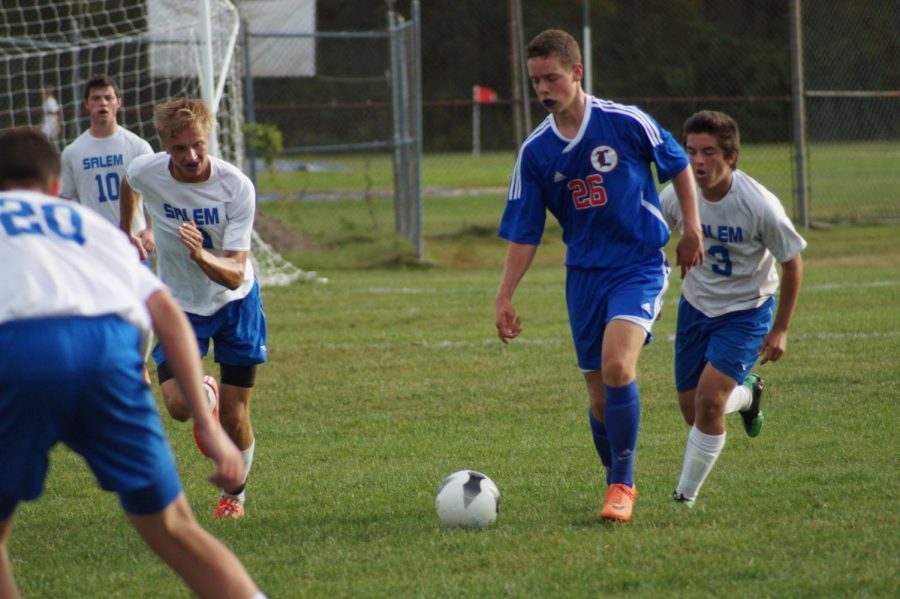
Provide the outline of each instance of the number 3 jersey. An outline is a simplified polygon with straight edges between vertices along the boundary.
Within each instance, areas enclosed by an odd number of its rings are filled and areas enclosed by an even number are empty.
[[[603,268],[618,267],[640,262],[658,254],[670,237],[662,212],[650,163],[654,163],[661,183],[669,180],[688,166],[687,156],[671,135],[640,109],[588,96],[581,125],[574,139],[566,139],[558,129],[553,114],[549,115],[522,144],[512,176],[506,205],[499,229],[500,237],[516,243],[538,245],[543,234],[547,209],[559,221],[567,249],[566,266],[582,268]]]
[[[208,180],[197,183],[182,183],[173,178],[168,168],[170,157],[166,152],[136,158],[128,168],[127,179],[130,187],[142,194],[146,209],[152,220],[157,248],[157,273],[184,311],[208,317],[229,303],[245,297],[253,286],[255,278],[252,261],[247,260],[242,285],[233,291],[211,280],[189,256],[188,251],[178,237],[178,226],[192,220],[202,233],[204,249],[219,257],[226,250],[250,252],[256,200],[253,184],[239,169],[223,160],[210,155],[211,171]]]
[[[163,284],[138,259],[137,251],[122,232],[95,213],[71,202],[32,191],[0,191],[0,277],[3,281],[3,291],[0,295],[0,324],[14,320],[74,316],[91,317],[114,314],[146,331],[151,323],[144,303]]]
[[[151,146],[143,139],[121,127],[117,127],[115,133],[105,138],[99,138],[86,131],[62,151],[62,187],[60,195],[66,198],[73,199],[99,213],[115,226],[119,225],[120,209],[119,198],[121,181],[125,178],[126,168],[136,156],[153,153]],[[147,227],[142,208],[139,203],[136,208],[132,231],[136,234]]]
[[[776,260],[783,263],[795,258],[806,246],[806,242],[797,232],[776,196],[752,178],[739,170],[734,170],[731,190],[719,201],[707,201],[697,187],[698,205],[705,254],[704,263],[691,269],[686,276],[682,288],[682,294],[689,303],[708,317],[712,318],[734,311],[751,309],[760,306],[777,291],[779,278],[775,265]],[[668,223],[683,231],[683,216],[673,188],[669,185],[660,193],[661,204]]]

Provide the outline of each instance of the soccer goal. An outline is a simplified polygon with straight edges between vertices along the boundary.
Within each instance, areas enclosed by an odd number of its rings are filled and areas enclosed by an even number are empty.
[[[51,94],[60,109],[57,142],[61,149],[89,126],[83,110],[83,82],[95,73],[106,73],[115,79],[121,88],[123,104],[118,123],[160,148],[152,122],[154,105],[177,96],[203,97],[217,114],[217,125],[211,136],[211,152],[237,165],[243,166],[243,110],[239,43],[240,19],[237,10],[228,0],[143,0],[135,2],[116,0],[57,0],[49,3],[0,3],[0,128],[15,126],[43,126],[47,118],[43,112],[47,96]],[[253,257],[261,284],[287,284],[295,280],[316,278],[291,265],[254,233]]]

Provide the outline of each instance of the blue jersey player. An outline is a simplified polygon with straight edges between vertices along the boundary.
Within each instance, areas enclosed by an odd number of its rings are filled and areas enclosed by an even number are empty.
[[[639,421],[639,400],[635,369],[642,346],[651,338],[651,327],[659,313],[669,270],[663,250],[670,234],[661,211],[650,165],[655,164],[660,181],[673,181],[685,218],[684,233],[676,249],[682,276],[703,259],[694,183],[685,153],[671,135],[640,109],[588,96],[581,87],[583,67],[577,42],[567,32],[547,29],[526,46],[528,73],[535,92],[550,114],[521,145],[498,235],[510,242],[496,302],[496,324],[500,338],[504,343],[521,333],[521,321],[512,303],[513,294],[533,259],[543,233],[547,210],[560,222],[567,251],[566,303],[579,367],[586,381],[590,404],[589,417],[595,448],[607,472],[607,491],[600,519],[625,522],[631,518],[636,493],[633,468]]]
[[[141,334],[152,323],[159,340],[170,356],[171,368],[198,423],[201,438],[218,468],[210,480],[226,487],[241,482],[244,468],[239,452],[209,413],[200,381],[201,367],[189,322],[157,277],[139,263],[126,237],[95,212],[59,198],[60,155],[50,141],[37,130],[22,128],[0,132],[0,277],[5,282],[0,302],[0,445],[4,471],[0,481],[0,597],[18,597],[7,549],[14,513],[19,501],[36,499],[42,493],[51,448],[60,441],[84,458],[103,489],[117,493],[130,522],[148,545],[199,597],[263,598],[236,556],[198,524],[182,491],[176,467],[149,389],[142,376]]]

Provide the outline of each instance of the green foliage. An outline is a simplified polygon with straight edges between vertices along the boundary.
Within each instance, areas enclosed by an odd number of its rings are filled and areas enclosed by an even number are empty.
[[[274,125],[265,123],[243,123],[242,129],[248,140],[258,157],[262,157],[269,170],[273,169],[275,160],[280,157],[284,150],[282,133],[278,127]]]

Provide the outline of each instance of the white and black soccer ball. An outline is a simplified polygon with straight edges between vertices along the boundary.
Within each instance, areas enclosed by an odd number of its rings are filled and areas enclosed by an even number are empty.
[[[483,528],[491,526],[497,519],[500,509],[500,492],[494,481],[484,474],[473,470],[460,470],[446,477],[438,487],[435,502],[438,517],[445,528]]]

